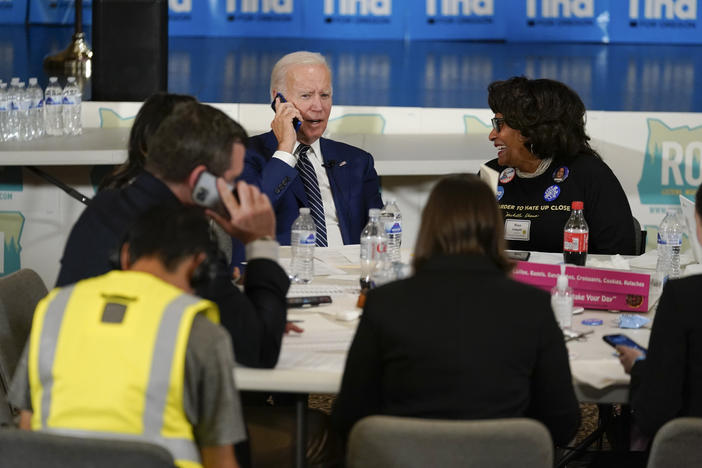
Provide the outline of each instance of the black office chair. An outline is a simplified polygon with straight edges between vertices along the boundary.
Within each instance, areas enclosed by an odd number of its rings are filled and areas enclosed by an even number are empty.
[[[9,383],[13,375],[30,332],[34,310],[37,304],[47,293],[47,289],[42,280],[37,273],[29,269],[23,269],[0,279],[0,426],[12,424],[13,413],[6,399]]]
[[[641,228],[639,221],[634,217],[633,218],[635,233],[635,254],[640,255],[644,254],[646,250],[647,236],[647,230]]]
[[[0,468],[111,468],[137,467],[142,468],[174,468],[172,455],[163,447],[144,442],[91,438],[61,436],[53,434],[13,429],[1,429],[0,434]]]

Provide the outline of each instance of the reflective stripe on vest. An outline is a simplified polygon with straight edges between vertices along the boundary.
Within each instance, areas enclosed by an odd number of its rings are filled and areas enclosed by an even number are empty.
[[[175,459],[200,464],[200,452],[193,440],[185,438],[163,437],[160,432],[163,427],[172,365],[181,322],[188,308],[204,300],[188,294],[178,295],[164,308],[154,345],[146,390],[142,420],[143,433],[139,435],[116,432],[95,431],[67,428],[48,427],[47,423],[49,418],[52,401],[53,371],[59,336],[67,305],[76,286],[71,286],[59,290],[53,299],[48,303],[40,336],[38,356],[38,374],[43,390],[41,402],[41,430],[49,431],[57,434],[128,440],[148,441],[167,448]]]

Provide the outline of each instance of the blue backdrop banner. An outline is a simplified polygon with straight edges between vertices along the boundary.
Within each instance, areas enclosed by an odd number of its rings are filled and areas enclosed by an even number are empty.
[[[699,13],[702,6],[702,0],[669,0],[664,2],[657,0],[621,0],[611,2],[611,14],[610,33],[612,42],[654,43],[702,43],[702,23],[699,19]]]
[[[412,39],[461,39],[478,40],[483,39],[496,40],[505,39],[505,32],[506,8],[508,8],[508,0],[467,0],[463,1],[453,0],[412,0],[407,2],[409,5],[407,15],[407,38]]]
[[[0,24],[22,24],[26,21],[27,5],[27,0],[0,0]]]
[[[507,41],[552,41],[585,42],[609,42],[608,30],[610,18],[610,3],[622,2],[626,0],[558,0],[513,0],[507,13]]]
[[[30,0],[29,7],[29,24],[63,24],[70,25],[74,24],[75,18],[75,4],[74,0]],[[88,25],[92,24],[92,0],[83,0],[83,24]]]
[[[169,35],[176,36],[220,36],[243,37],[298,37],[302,34],[303,10],[301,1],[287,0],[239,0],[213,1],[208,2],[191,0],[169,0]]]
[[[411,9],[411,4],[405,0],[341,0],[326,0],[322,1],[310,1],[300,2],[300,6],[304,5],[304,36],[319,38],[338,38],[362,40],[367,39],[403,39],[405,34],[405,17],[408,9]]]

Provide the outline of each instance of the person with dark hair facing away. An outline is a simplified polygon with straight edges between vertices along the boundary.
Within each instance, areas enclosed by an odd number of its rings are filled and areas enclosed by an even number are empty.
[[[237,201],[225,182],[233,182],[242,170],[247,135],[244,129],[220,110],[193,101],[178,104],[147,141],[148,151],[144,170],[129,184],[119,189],[101,191],[83,212],[70,233],[61,262],[57,286],[63,286],[86,278],[103,274],[111,269],[110,258],[132,222],[139,214],[156,205],[182,206],[194,204],[193,192],[201,175],[208,171],[218,178],[217,187],[220,197],[227,202],[227,217],[208,212],[227,233],[241,241],[246,247],[248,266],[243,293],[233,284],[225,261],[218,262],[218,273],[197,288],[197,294],[213,301],[219,306],[222,324],[232,335],[234,350],[238,362],[251,367],[274,367],[277,361],[286,320],[285,296],[290,282],[277,262],[278,244],[273,238],[275,231],[275,216],[268,199],[257,187],[241,182],[236,183]]]
[[[144,168],[148,151],[148,139],[153,135],[160,124],[172,111],[176,104],[187,102],[197,102],[194,97],[187,95],[164,93],[156,93],[144,101],[137,114],[130,130],[128,145],[128,161],[117,167],[101,181],[97,191],[108,189],[119,189],[133,181]]]
[[[656,311],[646,355],[632,347],[618,346],[620,360],[626,372],[631,374],[630,397],[634,425],[646,436],[651,437],[667,422],[680,416],[702,417],[702,316],[699,312],[699,292],[702,287],[702,275],[696,274],[691,276],[666,282]],[[702,186],[697,191],[695,204],[697,240],[702,239]]]
[[[444,177],[433,189],[424,209],[414,255],[414,276],[370,290],[348,355],[340,391],[332,412],[333,423],[345,436],[359,419],[374,414],[443,419],[476,419],[529,417],[539,420],[548,428],[555,443],[562,444],[570,440],[579,426],[580,410],[573,389],[565,342],[551,310],[549,293],[512,280],[509,276],[512,265],[505,255],[501,216],[492,190],[475,175]]]
[[[216,304],[193,295],[193,284],[210,274],[208,253],[214,249],[202,211],[193,207],[170,205],[148,209],[136,218],[119,250],[119,261],[123,271],[116,270],[51,292],[37,306],[30,335],[9,392],[10,401],[21,410],[20,428],[64,435],[138,440],[162,446],[171,452],[178,467],[237,468],[233,445],[246,437],[239,400],[233,377],[234,358],[229,334],[218,325],[219,313]]]
[[[561,252],[563,248],[563,229],[570,215],[572,201],[584,201],[584,213],[589,229],[589,252],[597,254],[636,254],[634,221],[627,198],[616,176],[589,143],[590,139],[585,130],[585,107],[578,95],[564,84],[554,80],[514,77],[507,80],[492,82],[488,88],[488,104],[495,114],[489,138],[498,150],[498,157],[486,164],[499,173],[497,192],[498,203],[505,220],[505,236],[511,249],[553,252]]]

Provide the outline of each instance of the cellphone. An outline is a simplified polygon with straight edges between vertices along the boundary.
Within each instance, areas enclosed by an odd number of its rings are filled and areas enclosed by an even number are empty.
[[[271,107],[275,113],[276,110],[275,101],[275,98],[279,98],[281,103],[288,102],[285,98],[281,93],[277,93],[273,100],[271,104]],[[296,131],[298,131],[301,125],[301,121],[298,118],[294,117],[292,123]]]
[[[506,254],[508,258],[512,260],[523,261],[527,261],[530,257],[530,252],[528,251],[510,250],[505,250]]]
[[[294,297],[287,298],[287,308],[296,308],[316,306],[322,304],[328,304],[332,302],[331,296],[316,296]]]
[[[609,335],[604,335],[603,338],[604,341],[613,347],[617,346],[622,345],[634,348],[643,352],[644,354],[647,353],[647,349],[643,347],[625,335],[621,334],[611,334]]]
[[[227,211],[224,206],[220,198],[216,183],[217,177],[208,171],[204,171],[199,175],[192,192],[192,199],[196,204],[210,209],[224,215],[228,215]],[[228,185],[236,198],[236,192],[233,184],[228,183]]]

